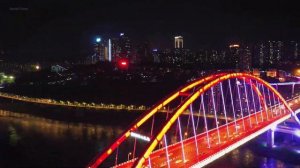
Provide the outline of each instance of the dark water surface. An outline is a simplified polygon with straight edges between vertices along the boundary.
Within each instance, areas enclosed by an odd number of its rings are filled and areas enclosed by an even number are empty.
[[[106,126],[72,123],[51,120],[29,116],[21,118],[17,116],[11,117],[7,116],[7,112],[0,111],[0,167],[84,167],[93,158],[96,153],[105,147],[118,135],[122,132],[123,127],[113,126]],[[296,148],[290,147],[286,148],[277,147],[271,150],[267,148],[264,142],[264,135],[258,138],[226,155],[208,166],[212,168],[251,167],[263,167],[267,168],[276,167],[300,167],[300,151],[295,150]]]

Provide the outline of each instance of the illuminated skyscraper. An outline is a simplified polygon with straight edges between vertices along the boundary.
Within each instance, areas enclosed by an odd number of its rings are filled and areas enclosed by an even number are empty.
[[[283,54],[283,42],[281,41],[269,41],[268,44],[269,44],[269,48],[268,61],[269,65],[277,64],[282,60]]]
[[[108,44],[108,61],[111,62],[112,60],[112,51],[111,48],[112,50],[111,39],[109,39]]]
[[[241,50],[240,48],[239,59],[239,69],[244,70],[250,70],[252,67],[252,59],[251,59],[252,57],[250,49],[247,45],[245,48],[244,46]]]
[[[264,65],[265,61],[266,54],[265,50],[265,46],[262,42],[259,46],[259,67],[262,67]]]
[[[234,68],[238,68],[239,67],[238,62],[239,64],[239,57],[240,49],[240,45],[238,44],[231,44],[230,46],[229,44],[230,57],[229,59],[232,66],[234,66]]]
[[[130,40],[124,33],[120,33],[120,36],[117,38],[112,38],[111,41],[111,58],[112,62],[115,62],[122,58],[125,58],[130,59],[132,55],[131,41]]]
[[[252,55],[250,49],[250,47],[245,45],[235,44],[231,44],[233,45],[229,45],[230,54],[230,58],[231,66],[238,69],[243,70],[250,70],[250,69],[252,66],[252,58],[251,60]],[[219,57],[218,59],[220,59]]]
[[[175,48],[183,48],[183,37],[181,36],[176,36],[174,37],[175,41],[174,40],[175,43]]]

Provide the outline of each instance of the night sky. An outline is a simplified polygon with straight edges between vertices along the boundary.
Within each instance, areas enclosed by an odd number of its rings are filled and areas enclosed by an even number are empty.
[[[263,40],[299,40],[300,36],[300,8],[296,1],[293,2],[284,0],[279,1],[245,0],[189,0],[172,0],[168,1],[158,0],[90,0],[86,1],[82,0],[1,0],[0,5],[0,50],[4,50],[7,54],[10,60],[18,59],[27,60],[35,59],[48,60],[82,58],[92,53],[92,42],[97,34],[105,38],[113,36],[117,36],[120,32],[124,32],[136,42],[147,40],[151,42],[151,47],[156,48],[173,47],[173,35],[184,35],[185,47],[195,50],[204,47],[222,46],[231,42],[253,42]]]

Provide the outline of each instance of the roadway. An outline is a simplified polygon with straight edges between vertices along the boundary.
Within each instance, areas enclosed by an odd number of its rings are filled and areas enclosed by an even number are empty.
[[[109,104],[104,104],[102,103],[100,104],[80,102],[73,101],[75,102],[67,101],[57,100],[42,98],[35,98],[17,95],[0,92],[0,97],[3,98],[19,101],[24,102],[41,104],[55,106],[63,106],[67,107],[84,108],[97,109],[108,110],[118,110],[137,111],[145,111],[147,108],[148,107],[141,105],[142,106],[128,105],[119,104],[121,105]]]
[[[56,106],[70,107],[77,108],[85,108],[99,110],[108,110],[123,111],[121,110],[136,112],[143,112],[149,108],[143,105],[139,106],[131,105],[127,105],[119,104],[121,105],[109,104],[105,104],[101,103],[101,104],[90,103],[80,102],[82,103],[77,102],[65,101],[57,100],[42,98],[34,98],[30,97],[11,94],[0,92],[0,97],[3,98],[18,101],[30,103],[43,104],[45,105]],[[209,114],[205,117],[210,118],[215,118],[213,114]],[[218,119],[225,120],[225,116],[223,114],[222,116],[218,116]],[[162,112],[165,113],[169,111],[166,109],[162,109],[158,112]],[[184,115],[190,115],[190,113],[187,109],[183,114]],[[199,116],[201,117],[204,115],[196,113],[195,116]],[[228,121],[229,121],[233,120],[229,116]]]

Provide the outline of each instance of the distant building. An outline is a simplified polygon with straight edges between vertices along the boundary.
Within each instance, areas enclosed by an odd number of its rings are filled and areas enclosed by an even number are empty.
[[[267,71],[266,74],[267,77],[272,77],[273,78],[277,77],[277,70],[275,69],[271,69]]]
[[[259,60],[259,66],[262,67],[264,66],[266,57],[266,50],[265,52],[266,48],[265,50],[266,47],[262,42],[259,46],[259,57],[258,62]]]
[[[153,59],[154,63],[161,63],[161,53],[157,50],[159,49],[153,49],[152,52]]]
[[[175,35],[174,40],[175,49],[179,49],[183,48],[183,37],[181,36],[176,36]]]
[[[239,57],[240,49],[240,45],[238,44],[233,44],[229,45],[229,61],[234,68],[238,68],[239,67],[238,62],[239,64]]]
[[[94,51],[93,55],[89,58],[88,58],[87,62],[90,63],[96,63],[100,61],[107,61],[108,59],[108,45],[107,45],[108,43],[100,38],[97,38],[94,44]]]
[[[54,65],[52,66],[51,67],[51,72],[56,72],[57,73],[62,72],[68,69],[60,65]]]
[[[96,59],[95,57],[93,61],[94,63],[100,61],[105,61],[106,59],[106,55],[107,49],[106,49],[107,47],[104,42],[98,42],[100,43],[95,43],[94,47]]]
[[[285,47],[284,53],[285,51],[285,57],[284,61],[290,60],[291,62],[291,60],[296,61],[299,59],[299,43],[295,41],[289,41]]]
[[[252,57],[250,49],[247,45],[246,47],[245,47],[240,50],[239,57],[239,69],[242,70],[247,70],[249,71],[252,67],[252,59],[251,59]]]
[[[120,33],[120,36],[117,38],[112,38],[111,41],[111,56],[112,62],[116,62],[120,59],[123,58],[130,59],[132,56],[132,46],[131,41],[128,36],[127,37],[124,33]]]
[[[257,77],[260,77],[260,73],[259,69],[253,69],[252,74]]]
[[[269,40],[269,41],[259,43],[254,45],[253,52],[254,64],[255,62],[256,67],[262,68],[268,66],[275,66],[288,62],[295,61],[299,60],[299,51],[298,46],[299,48],[299,43],[295,41],[284,41],[286,42],[280,41],[273,41]]]
[[[229,45],[229,51],[230,51],[229,55],[229,59],[231,66],[237,69],[244,70],[250,70],[252,67],[252,56],[250,48],[247,46],[242,46],[239,44],[233,44]]]
[[[150,45],[148,41],[143,41],[145,42],[141,42],[139,43],[141,44],[137,45],[136,50],[136,54],[133,54],[132,59],[133,62],[136,63],[153,63],[154,61],[153,55],[152,54],[154,53],[151,53]]]

